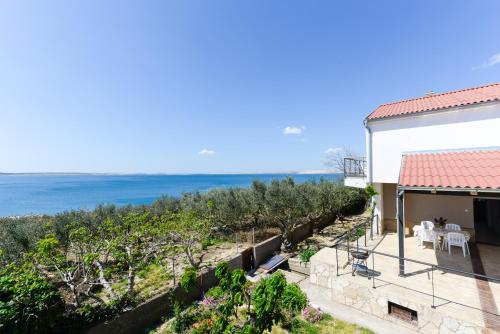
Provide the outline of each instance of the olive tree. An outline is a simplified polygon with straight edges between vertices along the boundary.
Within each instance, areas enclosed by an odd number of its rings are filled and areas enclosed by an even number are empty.
[[[267,220],[280,228],[284,248],[289,249],[292,247],[292,231],[303,222],[307,214],[306,206],[303,204],[308,201],[305,190],[297,186],[292,178],[289,177],[283,180],[275,180],[270,183],[265,194],[265,202],[264,213]]]
[[[216,189],[211,191],[204,195],[207,199],[207,203],[210,203],[209,208],[210,213],[209,217],[216,228],[220,231],[233,231],[241,227],[241,225],[245,217],[246,211],[245,195],[243,189],[228,188],[230,189]]]
[[[23,255],[34,250],[36,243],[45,233],[41,219],[37,217],[22,217],[18,218],[6,218],[0,219],[0,247],[3,251],[3,258],[4,264],[11,262],[17,262],[23,260]]]
[[[264,227],[265,220],[264,216],[266,201],[266,197],[267,185],[261,181],[253,180],[251,189],[247,191],[248,197],[247,210],[252,226],[260,228]]]

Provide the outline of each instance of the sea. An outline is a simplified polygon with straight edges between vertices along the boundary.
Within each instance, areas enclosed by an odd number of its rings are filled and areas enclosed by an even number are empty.
[[[187,192],[199,191],[203,192],[215,188],[240,187],[249,187],[254,180],[260,180],[267,183],[274,179],[282,179],[290,175],[298,183],[314,180],[318,181],[322,178],[332,181],[341,181],[341,174],[216,174],[182,175],[119,175],[97,174],[0,174],[0,217],[29,215],[52,214],[74,209],[91,209],[100,204],[114,204],[119,206],[149,204],[163,195],[179,196]]]

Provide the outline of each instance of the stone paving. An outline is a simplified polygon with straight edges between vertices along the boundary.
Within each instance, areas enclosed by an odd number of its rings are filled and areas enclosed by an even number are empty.
[[[480,280],[470,277],[437,270],[431,270],[429,266],[406,262],[406,277],[398,277],[398,259],[375,255],[375,280],[351,275],[351,267],[347,262],[347,252],[343,250],[336,252],[331,248],[324,248],[311,258],[310,284],[327,289],[331,301],[349,306],[382,319],[396,323],[408,329],[424,333],[492,333],[500,329],[500,317],[496,312],[496,299],[500,297],[500,284]],[[405,255],[423,262],[449,266],[462,270],[473,271],[470,257],[464,257],[456,252],[449,256],[447,252],[418,247],[414,238],[405,238]],[[367,248],[386,253],[397,255],[397,234],[387,234],[368,241]],[[413,324],[406,323],[388,314],[388,301],[390,301],[417,311],[418,321]],[[497,261],[494,256],[500,256],[500,248],[486,248],[480,249],[484,261]],[[500,269],[488,262],[484,266],[487,274],[494,275]],[[434,278],[434,289],[436,298],[432,299],[432,278]],[[374,260],[370,257],[367,262],[370,269]],[[488,289],[483,289],[486,283]],[[337,257],[339,265],[337,269]]]

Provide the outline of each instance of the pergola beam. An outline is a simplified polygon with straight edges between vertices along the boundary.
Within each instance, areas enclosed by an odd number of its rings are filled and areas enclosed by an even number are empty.
[[[397,207],[398,229],[399,253],[399,276],[403,276],[405,272],[404,255],[404,239],[405,235],[404,216],[404,190],[398,190],[397,195]]]

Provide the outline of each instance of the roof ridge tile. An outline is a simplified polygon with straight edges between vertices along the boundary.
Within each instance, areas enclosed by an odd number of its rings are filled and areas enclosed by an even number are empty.
[[[431,95],[422,96],[418,97],[405,99],[387,103],[380,104],[379,106],[385,106],[398,104],[413,101],[423,100],[430,99],[441,96],[445,95],[449,95],[457,93],[476,90],[489,87],[495,86],[499,86],[500,84],[500,83],[489,83],[491,84],[487,84],[480,86],[468,88],[455,90],[441,93],[435,93]],[[464,103],[468,103],[465,100]],[[478,102],[482,102],[484,101],[480,101]]]

